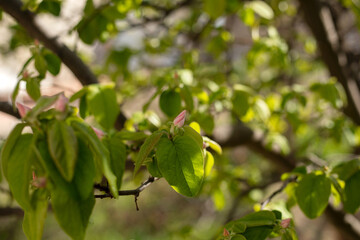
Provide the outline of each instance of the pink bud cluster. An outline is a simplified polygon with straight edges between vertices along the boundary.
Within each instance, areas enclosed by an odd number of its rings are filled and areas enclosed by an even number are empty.
[[[173,122],[174,126],[178,127],[182,127],[184,125],[186,117],[186,110],[183,110],[174,120]]]
[[[57,100],[54,104],[54,108],[59,111],[62,112],[64,112],[66,109],[66,105],[68,104],[69,100],[63,93],[61,93]],[[31,108],[19,102],[16,102],[16,106],[18,110],[21,117],[24,118],[26,115],[31,109]]]

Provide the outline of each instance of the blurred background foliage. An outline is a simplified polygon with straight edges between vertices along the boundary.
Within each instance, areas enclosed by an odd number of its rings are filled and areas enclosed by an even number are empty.
[[[343,112],[348,103],[348,97],[343,85],[334,77],[329,74],[329,69],[319,54],[319,43],[307,27],[302,15],[299,1],[287,0],[248,1],[226,0],[147,0],[78,1],[42,0],[23,0],[23,8],[33,12],[40,18],[38,22],[52,38],[63,41],[89,65],[101,83],[113,83],[116,90],[116,99],[127,119],[123,128],[129,130],[152,131],[173,118],[184,108],[190,113],[187,122],[197,122],[204,136],[211,136],[223,146],[223,155],[213,152],[214,164],[206,179],[199,198],[190,199],[180,196],[162,181],[157,182],[143,192],[139,199],[140,212],[136,212],[133,197],[122,197],[118,200],[97,200],[85,239],[213,239],[225,223],[252,211],[279,186],[281,173],[278,166],[243,142],[227,144],[226,140],[232,133],[232,126],[240,123],[250,127],[265,148],[297,160],[296,165],[310,164],[310,169],[314,169],[314,163],[308,159],[331,167],[340,161],[352,159],[359,152],[360,138],[360,129],[357,123]],[[62,79],[53,77],[65,70],[59,59],[28,35],[24,28],[2,12],[2,28],[7,28],[8,40],[1,44],[2,58],[6,59],[32,51],[30,59],[25,57],[14,72],[20,75],[15,79],[27,84],[17,84],[23,101],[31,101],[28,97],[24,97],[25,91],[35,100],[43,93],[47,83],[54,87]],[[320,1],[321,5],[331,16],[324,21],[334,21],[335,35],[329,34],[329,38],[338,38],[338,49],[342,48],[358,70],[360,51],[359,42],[360,4],[358,0]],[[311,221],[306,219],[297,207],[292,208],[291,187],[290,183],[285,190],[290,197],[280,194],[267,207],[281,211],[285,217],[293,217],[300,239],[344,239],[324,217]],[[1,217],[0,239],[24,239],[19,217]],[[44,239],[66,239],[50,213],[45,226]],[[130,171],[125,173],[122,190],[136,188],[148,175],[145,169],[134,180]],[[1,203],[4,207],[14,205],[4,183]],[[47,19],[58,21],[63,26],[60,31],[47,26]],[[69,96],[77,90],[71,86],[75,79],[71,79],[70,84],[62,89]],[[9,100],[9,90],[1,99]]]

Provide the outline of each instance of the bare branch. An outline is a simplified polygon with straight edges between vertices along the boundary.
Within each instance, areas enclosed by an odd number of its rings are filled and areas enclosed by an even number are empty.
[[[138,188],[131,190],[124,190],[118,191],[119,196],[126,196],[131,195],[135,196],[135,202],[137,211],[139,211],[139,208],[137,202],[138,197],[143,190],[149,186],[154,182],[160,178],[150,176],[146,181],[144,181]],[[99,199],[108,198],[113,198],[108,188],[97,184],[93,187],[95,188],[102,191],[106,192],[106,194],[103,194],[95,195],[95,198],[101,198]]]
[[[3,112],[12,116],[19,119],[21,118],[20,114],[16,111],[15,112],[13,107],[10,103],[6,102],[0,102],[0,112]]]
[[[62,61],[74,74],[83,85],[87,85],[91,84],[98,83],[97,78],[84,62],[72,51],[68,47],[61,43],[55,38],[51,38],[34,22],[35,16],[32,12],[26,10],[22,10],[22,4],[20,0],[0,0],[0,6],[4,11],[10,15],[27,31],[29,35],[35,39],[37,39],[44,44],[44,46],[54,52]]]
[[[360,125],[360,95],[359,88],[357,85],[360,79],[354,79],[355,74],[353,74],[349,64],[345,53],[340,46],[335,47],[331,42],[329,38],[329,34],[326,29],[325,24],[321,16],[321,8],[318,0],[298,0],[306,21],[313,34],[317,41],[323,62],[325,63],[331,75],[337,78],[345,90],[347,97],[347,105],[344,109],[344,113],[352,119],[356,124]]]
[[[296,176],[288,178],[285,182],[284,180],[284,182],[280,188],[274,192],[265,200],[261,203],[261,209],[264,209],[265,206],[270,203],[270,202],[275,196],[283,191],[290,182],[295,182],[297,180],[297,176]]]

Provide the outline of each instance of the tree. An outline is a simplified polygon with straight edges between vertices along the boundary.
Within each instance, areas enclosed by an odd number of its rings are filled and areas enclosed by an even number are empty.
[[[13,197],[24,212],[23,229],[28,239],[41,239],[49,206],[62,230],[73,239],[84,239],[88,224],[96,199],[115,198],[133,194],[138,211],[138,198],[143,191],[159,179],[165,180],[169,187],[185,197],[207,197],[213,199],[214,208],[223,213],[224,222],[218,221],[206,236],[193,235],[196,229],[187,231],[183,238],[217,239],[264,239],[278,236],[284,239],[297,239],[293,217],[285,217],[295,205],[311,220],[325,214],[343,239],[360,239],[355,223],[347,221],[347,214],[356,214],[360,205],[360,196],[357,190],[360,183],[359,137],[360,111],[358,63],[359,59],[358,45],[351,43],[351,38],[359,39],[360,2],[356,1],[272,0],[266,1],[204,0],[162,1],[114,0],[102,2],[87,0],[83,7],[81,19],[66,31],[66,35],[77,36],[78,40],[72,48],[65,45],[60,36],[49,36],[36,20],[41,15],[49,15],[60,20],[64,2],[57,0],[0,0],[0,8],[4,17],[10,15],[16,22],[10,26],[12,38],[5,50],[11,51],[21,47],[30,51],[31,55],[19,72],[18,83],[13,91],[11,104],[3,102],[0,110],[21,119],[3,144],[1,155],[2,171]],[[70,97],[61,93],[51,96],[42,96],[41,83],[48,75],[57,75],[66,65],[84,87]],[[107,44],[105,59],[97,59],[100,64],[96,64],[77,51],[78,44],[95,45]],[[147,95],[140,111],[126,114],[122,105],[143,92]],[[281,187],[259,201],[254,196],[254,189],[266,189],[272,183],[282,181]],[[22,82],[35,105],[32,109],[16,100]],[[121,44],[116,41],[119,35],[130,39],[126,33],[137,28],[141,33],[139,37],[132,37],[131,41],[141,41],[139,45]],[[123,178],[124,172],[131,172],[132,179],[142,178],[143,182],[135,189],[123,191],[122,186],[130,181]],[[283,191],[287,194],[286,202],[279,208],[272,204],[273,198]],[[234,147],[242,145],[255,154],[248,157],[234,154]],[[240,201],[249,197],[253,200],[237,215]],[[22,214],[17,208],[3,208],[10,214]],[[231,127],[228,135],[223,125]],[[224,199],[232,199],[229,205]]]

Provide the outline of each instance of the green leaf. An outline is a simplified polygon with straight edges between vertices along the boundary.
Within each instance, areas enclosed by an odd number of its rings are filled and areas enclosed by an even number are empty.
[[[223,14],[225,10],[226,2],[225,0],[204,0],[204,10],[211,18],[215,19],[219,17]]]
[[[162,175],[159,170],[156,158],[153,158],[152,161],[147,162],[146,165],[148,170],[151,175],[151,176],[156,177],[160,177],[158,178],[162,177]]]
[[[33,148],[38,158],[43,164],[45,167],[49,177],[54,186],[51,190],[51,198],[52,208],[59,224],[66,233],[74,239],[83,239],[84,237],[86,228],[95,202],[94,195],[90,194],[87,199],[82,199],[86,194],[83,192],[78,190],[78,184],[83,181],[87,181],[90,179],[84,176],[81,171],[77,171],[72,182],[67,182],[61,175],[54,163],[49,152],[46,141],[42,140],[38,140],[37,146]],[[81,140],[79,140],[81,148],[88,146],[83,146]],[[80,166],[80,168],[84,167],[85,164]],[[81,180],[77,180],[78,176]],[[83,187],[88,188],[88,185]],[[93,182],[89,182],[93,185]]]
[[[254,111],[258,117],[259,117],[261,121],[265,122],[269,119],[270,115],[271,114],[268,106],[265,101],[261,100],[263,99],[258,98],[255,102],[253,108]]]
[[[40,83],[39,79],[35,78],[29,78],[26,82],[26,88],[27,92],[32,99],[36,101],[37,100],[41,97],[40,87]]]
[[[74,132],[72,128],[62,121],[57,121],[57,120],[52,123],[47,132],[48,136],[48,144],[51,155],[57,167],[61,174],[66,180],[70,182],[73,178],[77,159],[78,145],[77,139]]]
[[[248,3],[246,3],[246,7],[249,7],[254,10],[257,14],[266,19],[270,20],[274,17],[274,13],[272,9],[266,2],[260,1],[252,1]]]
[[[222,154],[222,149],[220,145],[216,142],[212,140],[207,137],[203,137],[204,142],[210,145],[209,146],[209,147],[214,150],[214,151],[220,155]]]
[[[41,240],[42,238],[43,231],[45,220],[47,214],[48,208],[48,197],[44,189],[36,189],[32,195],[31,200],[32,209],[30,210],[25,211],[24,215],[23,226],[23,230],[26,236],[29,240]]]
[[[231,240],[247,240],[244,236],[240,234],[237,234],[233,236],[232,235]]]
[[[250,107],[250,104],[249,99],[250,95],[248,92],[244,91],[234,91],[234,93],[232,99],[233,108],[232,108],[235,113],[236,114],[240,117],[246,116],[245,115]]]
[[[184,101],[186,106],[186,110],[189,110],[187,111],[192,112],[194,108],[194,104],[193,97],[189,88],[185,84],[181,89],[180,93],[182,98]]]
[[[173,117],[180,113],[181,109],[181,97],[179,93],[177,91],[173,90],[165,90],[160,96],[159,102],[161,110],[169,117]]]
[[[139,141],[144,139],[148,137],[148,135],[143,132],[133,132],[124,130],[119,132],[118,132],[114,135],[117,137],[123,140]]]
[[[230,222],[225,225],[225,228],[232,233],[241,233],[245,232],[246,228],[247,227],[245,223],[233,221]]]
[[[77,160],[73,182],[75,185],[82,201],[88,198],[90,194],[93,194],[93,187],[96,173],[94,161],[93,156],[86,142],[80,138],[78,138],[78,153]]]
[[[195,130],[191,127],[189,126],[185,126],[183,127],[184,133],[183,135],[188,136],[194,139],[197,144],[201,150],[202,148],[203,150],[203,137]]]
[[[21,80],[19,80],[16,85],[12,93],[11,98],[12,104],[15,111],[16,108],[16,99],[19,92]]]
[[[87,44],[92,44],[95,40],[100,38],[102,33],[106,31],[107,25],[109,21],[101,14],[96,14],[94,18],[90,19],[90,21],[89,22],[88,18],[83,18],[80,23],[79,23],[77,28],[79,36],[82,41]]]
[[[205,177],[208,176],[209,176],[214,164],[214,158],[212,154],[210,152],[206,151],[205,166],[204,171],[205,169]]]
[[[86,95],[83,95],[80,99],[79,108],[79,112],[81,117],[84,119],[89,115],[88,110],[88,106],[86,98]]]
[[[275,225],[276,219],[276,218],[275,214],[271,211],[264,210],[262,211],[251,213],[237,220],[231,222],[234,224],[240,224],[240,223],[244,224],[248,227],[270,226],[271,226]]]
[[[353,159],[353,160],[346,162],[341,163],[335,166],[331,172],[333,174],[337,174],[339,178],[345,181],[348,179],[360,169],[360,160],[358,159]]]
[[[153,149],[155,148],[159,141],[162,136],[163,136],[164,132],[158,131],[156,132],[155,132],[146,139],[144,143],[141,147],[139,152],[136,158],[135,163],[134,176],[138,171],[145,160]]]
[[[47,65],[45,60],[43,56],[38,53],[37,54],[36,53],[34,57],[35,63],[35,67],[37,71],[38,71],[40,76],[44,77],[46,73],[47,69]]]
[[[70,97],[69,102],[72,102],[80,98],[82,98],[85,94],[86,96],[87,91],[88,91],[87,87],[83,87],[82,89],[75,93]]]
[[[44,58],[46,62],[48,71],[53,75],[55,76],[59,74],[61,65],[61,61],[59,57],[54,54],[49,52],[50,53],[44,54]]]
[[[115,175],[117,179],[117,188],[120,189],[122,181],[123,173],[124,173],[127,154],[126,153],[126,147],[124,143],[123,144],[122,139],[115,135],[115,136],[112,137],[107,139],[103,139],[104,145],[108,148],[110,155],[110,160],[111,168]]]
[[[186,135],[181,136],[176,136],[172,141],[166,137],[162,137],[159,142],[157,148],[156,155],[160,172],[172,187],[181,194],[191,197],[197,195],[202,185],[204,174],[204,160],[202,148],[200,148],[194,138]]]
[[[61,227],[71,238],[75,240],[79,240],[84,239],[85,233],[93,207],[94,207],[95,201],[94,196],[90,195],[86,200],[81,200],[77,199],[70,195],[65,191],[59,189],[55,189],[51,195],[51,201],[53,210],[56,218],[58,222]]]
[[[117,181],[115,176],[111,169],[109,153],[106,148],[97,137],[94,131],[90,127],[83,123],[77,121],[73,121],[72,124],[73,128],[77,131],[84,141],[88,143],[90,148],[94,154],[95,166],[97,170],[102,172],[106,178],[108,182],[111,193],[116,199],[118,196]]]
[[[88,87],[88,93],[86,94],[87,104],[88,109],[90,113],[94,115],[95,119],[104,129],[108,130],[113,128],[116,119],[120,111],[119,107],[116,100],[116,93],[113,85],[92,85]]]
[[[241,234],[247,239],[245,240],[264,240],[270,235],[273,230],[274,227],[272,226],[259,226],[255,227],[248,227],[244,233]]]
[[[304,178],[299,182],[298,186],[295,191],[295,195],[299,206],[306,216],[312,219],[320,216],[325,209],[328,204],[328,200],[331,192],[331,183],[329,179],[324,174],[320,175],[316,175],[315,173],[311,173],[304,176]]]
[[[61,11],[61,3],[60,1],[50,0],[43,0],[39,5],[37,10],[40,12],[48,12],[55,16],[59,16]]]
[[[1,151],[1,161],[4,174],[7,179],[7,167],[10,156],[13,154],[13,149],[14,149],[21,134],[24,128],[27,124],[23,123],[20,123],[16,125],[7,138],[7,139],[4,144]]]
[[[358,171],[349,178],[347,179],[345,183],[345,187],[344,191],[345,195],[344,210],[347,212],[354,214],[358,209],[360,205],[360,194],[359,190],[360,184],[360,171]]]
[[[1,158],[4,160],[3,165],[3,170],[9,184],[10,189],[15,199],[24,210],[29,210],[32,208],[30,202],[29,188],[31,176],[31,160],[34,155],[32,155],[31,145],[33,144],[33,134],[25,134],[19,136],[14,144],[7,161],[6,158]]]

